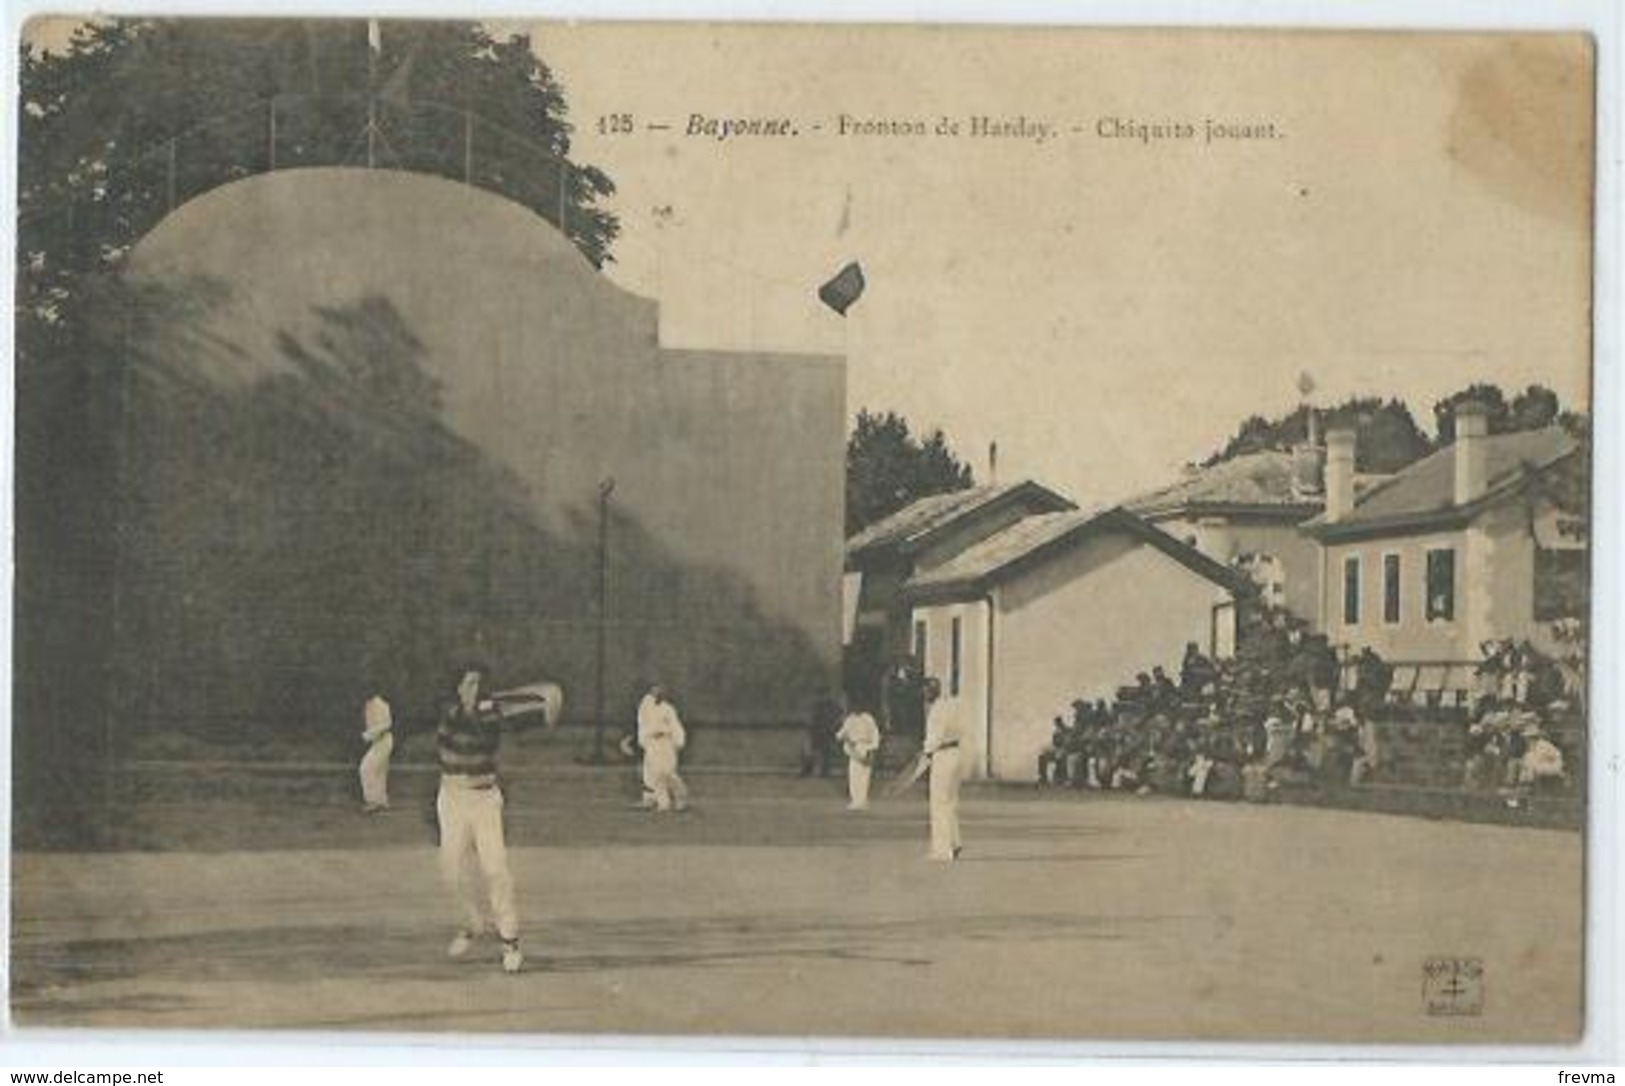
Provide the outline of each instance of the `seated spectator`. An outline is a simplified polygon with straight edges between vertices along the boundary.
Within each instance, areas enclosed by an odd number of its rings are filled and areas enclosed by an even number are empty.
[[[1522,785],[1538,790],[1562,786],[1566,779],[1563,756],[1561,750],[1537,727],[1527,735],[1524,755],[1522,761]]]
[[[1218,682],[1219,672],[1212,660],[1201,652],[1196,641],[1187,642],[1181,666],[1180,687],[1186,697],[1199,696],[1209,691]]]
[[[1119,688],[1117,698],[1120,708],[1126,705],[1141,706],[1148,705],[1153,701],[1155,690],[1150,674],[1144,671],[1137,673],[1134,685]]]
[[[1157,709],[1165,711],[1175,706],[1179,700],[1179,690],[1161,666],[1154,666],[1152,673],[1152,702]]]
[[[1349,780],[1352,787],[1370,780],[1382,767],[1382,754],[1377,728],[1374,720],[1367,716],[1358,724],[1358,754],[1352,762]]]
[[[1290,710],[1283,704],[1277,704],[1264,722],[1265,738],[1265,748],[1263,754],[1263,762],[1266,769],[1272,769],[1286,761],[1291,751],[1296,729],[1290,718]]]
[[[1362,649],[1356,660],[1356,700],[1363,714],[1368,717],[1386,702],[1392,684],[1393,668],[1368,645]]]
[[[1071,731],[1063,717],[1057,716],[1053,718],[1050,746],[1039,754],[1037,765],[1039,786],[1053,785],[1058,786],[1068,783],[1066,757],[1071,745]]]

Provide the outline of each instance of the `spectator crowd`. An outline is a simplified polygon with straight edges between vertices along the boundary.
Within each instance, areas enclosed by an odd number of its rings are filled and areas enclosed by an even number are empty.
[[[1357,787],[1389,778],[1383,723],[1405,713],[1390,702],[1395,668],[1369,648],[1344,659],[1326,639],[1278,608],[1252,615],[1233,658],[1215,660],[1188,643],[1176,677],[1159,666],[1138,674],[1111,699],[1077,700],[1053,719],[1051,744],[1037,758],[1040,785],[1220,799],[1264,800],[1283,789],[1311,792]],[[1546,722],[1569,703],[1557,668],[1527,644],[1486,644],[1463,709],[1436,726],[1465,728],[1462,787],[1502,791],[1514,807],[1531,791],[1560,788],[1566,783],[1565,759]]]

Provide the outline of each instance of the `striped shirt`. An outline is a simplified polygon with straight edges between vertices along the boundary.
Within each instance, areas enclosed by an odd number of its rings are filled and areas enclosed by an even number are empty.
[[[450,778],[475,787],[485,787],[495,783],[497,770],[496,759],[501,737],[499,717],[476,710],[467,712],[460,704],[452,707],[443,717],[437,731],[437,743],[442,780]]]

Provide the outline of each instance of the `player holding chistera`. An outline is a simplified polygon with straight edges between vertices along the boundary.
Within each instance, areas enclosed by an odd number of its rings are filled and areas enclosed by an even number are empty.
[[[929,794],[931,846],[928,859],[939,862],[953,862],[962,852],[958,814],[958,802],[961,779],[961,730],[957,717],[941,698],[941,684],[937,678],[928,678],[924,685],[924,698],[927,708],[922,756],[929,759]]]
[[[844,719],[836,736],[848,758],[849,810],[865,810],[868,806],[868,798],[873,765],[881,740],[879,729],[874,717],[864,709],[855,707]]]
[[[686,733],[674,705],[667,698],[663,687],[655,683],[640,702],[637,714],[637,743],[643,752],[643,805],[658,811],[683,811],[687,809],[688,797],[686,786],[678,773],[679,753],[686,744]]]
[[[474,939],[493,925],[503,945],[502,962],[505,972],[517,973],[522,965],[514,884],[508,863],[503,822],[504,797],[497,778],[497,757],[501,736],[501,716],[495,702],[480,698],[482,671],[472,665],[461,672],[455,702],[443,716],[436,734],[441,774],[437,806],[442,874],[462,914],[462,924],[447,949],[453,959],[466,956]]]

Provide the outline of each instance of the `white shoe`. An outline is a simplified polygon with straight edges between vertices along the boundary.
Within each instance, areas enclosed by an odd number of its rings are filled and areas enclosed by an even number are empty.
[[[520,972],[524,962],[524,958],[517,942],[505,942],[502,955],[502,966],[505,973],[514,974]]]
[[[473,937],[468,931],[459,931],[448,944],[446,952],[448,957],[455,959],[460,959],[467,955],[473,943]]]

